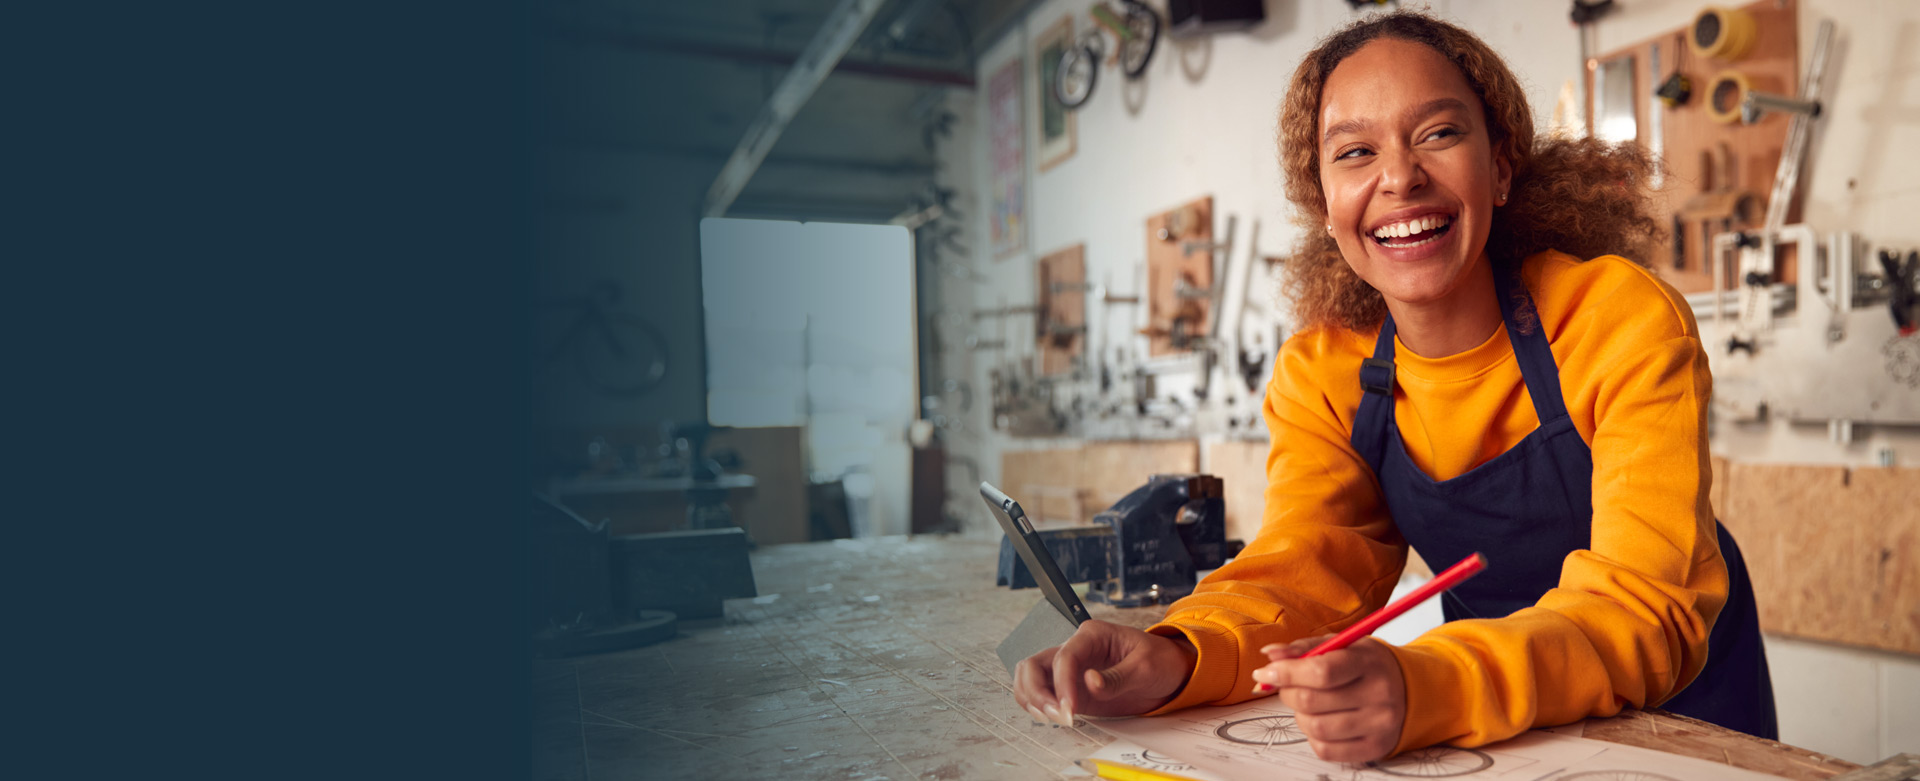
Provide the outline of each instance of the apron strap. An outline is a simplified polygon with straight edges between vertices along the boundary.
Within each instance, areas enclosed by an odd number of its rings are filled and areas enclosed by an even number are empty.
[[[1557,367],[1536,308],[1519,277],[1519,269],[1516,265],[1512,270],[1496,268],[1493,275],[1502,314],[1512,346],[1539,420],[1543,424],[1568,415],[1560,385]]]
[[[1395,381],[1394,359],[1396,326],[1388,313],[1383,320],[1373,357],[1363,360],[1358,379],[1363,389],[1362,401],[1356,415],[1350,442],[1376,475],[1380,473],[1388,440],[1387,427],[1394,425],[1393,412]]]

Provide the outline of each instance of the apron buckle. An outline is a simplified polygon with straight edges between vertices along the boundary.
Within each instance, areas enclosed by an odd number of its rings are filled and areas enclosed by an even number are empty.
[[[1392,398],[1395,380],[1395,367],[1392,359],[1367,358],[1362,361],[1360,373],[1360,381],[1364,391]]]

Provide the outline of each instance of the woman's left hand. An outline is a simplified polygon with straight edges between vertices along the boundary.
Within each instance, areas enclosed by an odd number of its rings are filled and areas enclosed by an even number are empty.
[[[1328,638],[1324,636],[1261,648],[1272,662],[1252,673],[1253,681],[1273,688],[1255,687],[1258,692],[1277,690],[1280,701],[1295,711],[1295,719],[1319,759],[1359,764],[1384,758],[1397,746],[1406,715],[1405,681],[1400,666],[1386,644],[1367,637],[1341,650],[1306,659],[1297,658]]]

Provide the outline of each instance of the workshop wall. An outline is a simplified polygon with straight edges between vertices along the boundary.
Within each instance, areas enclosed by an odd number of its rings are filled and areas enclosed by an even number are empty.
[[[541,356],[552,341],[561,339],[575,312],[550,305],[552,301],[590,295],[599,284],[612,283],[620,288],[619,310],[640,314],[664,336],[669,356],[667,373],[656,388],[635,396],[612,395],[597,389],[564,359],[536,373],[537,416],[544,428],[576,429],[653,425],[662,420],[693,421],[706,417],[697,204],[718,171],[718,165],[677,156],[598,150],[561,150],[553,153],[552,178],[541,213],[546,250],[535,279],[535,345]]]
[[[1004,485],[1020,479],[999,473],[1009,451],[1072,449],[1098,439],[1198,439],[1203,469],[1236,475],[1259,474],[1258,465],[1207,463],[1214,453],[1260,453],[1261,447],[1213,445],[1264,440],[1257,398],[1225,368],[1215,370],[1219,414],[1168,412],[1162,421],[1118,424],[1089,437],[1014,436],[997,423],[988,397],[995,378],[1036,355],[1032,317],[976,314],[1036,302],[1036,258],[1083,243],[1086,280],[1122,297],[1141,293],[1146,218],[1198,198],[1213,197],[1215,237],[1237,221],[1227,264],[1288,254],[1297,232],[1283,194],[1275,140],[1278,107],[1292,69],[1319,38],[1357,14],[1339,0],[1268,0],[1266,21],[1252,30],[1179,41],[1163,38],[1145,76],[1133,83],[1103,64],[1092,98],[1075,115],[1073,155],[1040,171],[1034,42],[1067,15],[1081,31],[1090,26],[1085,0],[1036,2],[1021,25],[981,50],[977,90],[951,142],[942,148],[941,169],[971,172],[967,269],[948,269],[938,320],[970,338],[947,337],[939,360],[944,376],[965,378],[978,398],[943,430],[956,459],[975,463],[979,477]],[[1822,232],[1852,229],[1875,243],[1919,245],[1920,159],[1903,153],[1920,142],[1920,14],[1920,4],[1890,0],[1800,0],[1800,52],[1809,52],[1819,19],[1835,20],[1836,44],[1826,83],[1827,116],[1812,139],[1802,190],[1805,220]],[[1920,730],[1910,703],[1920,702],[1920,661],[1911,656],[1770,636],[1782,713],[1821,715],[1782,719],[1787,741],[1863,763],[1897,751],[1920,751]],[[1548,127],[1564,87],[1581,83],[1580,34],[1567,18],[1567,3],[1442,0],[1429,7],[1479,34],[1502,53],[1527,86],[1538,126]],[[1838,466],[1854,469],[1920,463],[1920,428],[1856,426],[1848,442],[1829,435],[1828,427],[1773,419],[1751,423],[1716,420],[1710,436],[1713,454],[1730,462]],[[990,228],[989,79],[1014,57],[1024,60],[1026,244],[1018,251],[995,259]],[[1687,24],[1704,2],[1643,0],[1622,4],[1590,33],[1596,55]],[[1146,354],[1142,306],[1098,304],[1089,292],[1086,343],[1096,354],[1124,349]],[[1223,301],[1247,300],[1250,319],[1273,318],[1285,332],[1283,309],[1257,263],[1247,292],[1230,273]],[[953,481],[951,504],[972,533],[991,534],[992,525],[964,481]],[[1195,370],[1160,372],[1155,394],[1191,399]],[[1229,507],[1232,534],[1251,535],[1260,508]],[[1880,366],[1805,366],[1808,372],[1880,372]],[[1828,518],[1838,524],[1875,523],[1872,517]],[[1902,505],[1883,512],[1913,514],[1920,509]],[[1229,498],[1249,495],[1228,485]]]

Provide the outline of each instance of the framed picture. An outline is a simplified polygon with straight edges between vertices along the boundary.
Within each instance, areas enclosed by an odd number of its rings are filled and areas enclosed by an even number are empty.
[[[1016,56],[994,72],[988,81],[989,138],[992,167],[991,200],[991,242],[995,259],[1007,257],[1026,248],[1025,133],[1023,103],[1024,57]]]
[[[1076,134],[1075,113],[1066,109],[1058,100],[1052,86],[1062,56],[1073,43],[1073,21],[1070,15],[1061,19],[1036,38],[1034,45],[1034,56],[1038,81],[1037,94],[1039,101],[1040,138],[1038,160],[1039,170],[1043,172],[1074,155]]]

